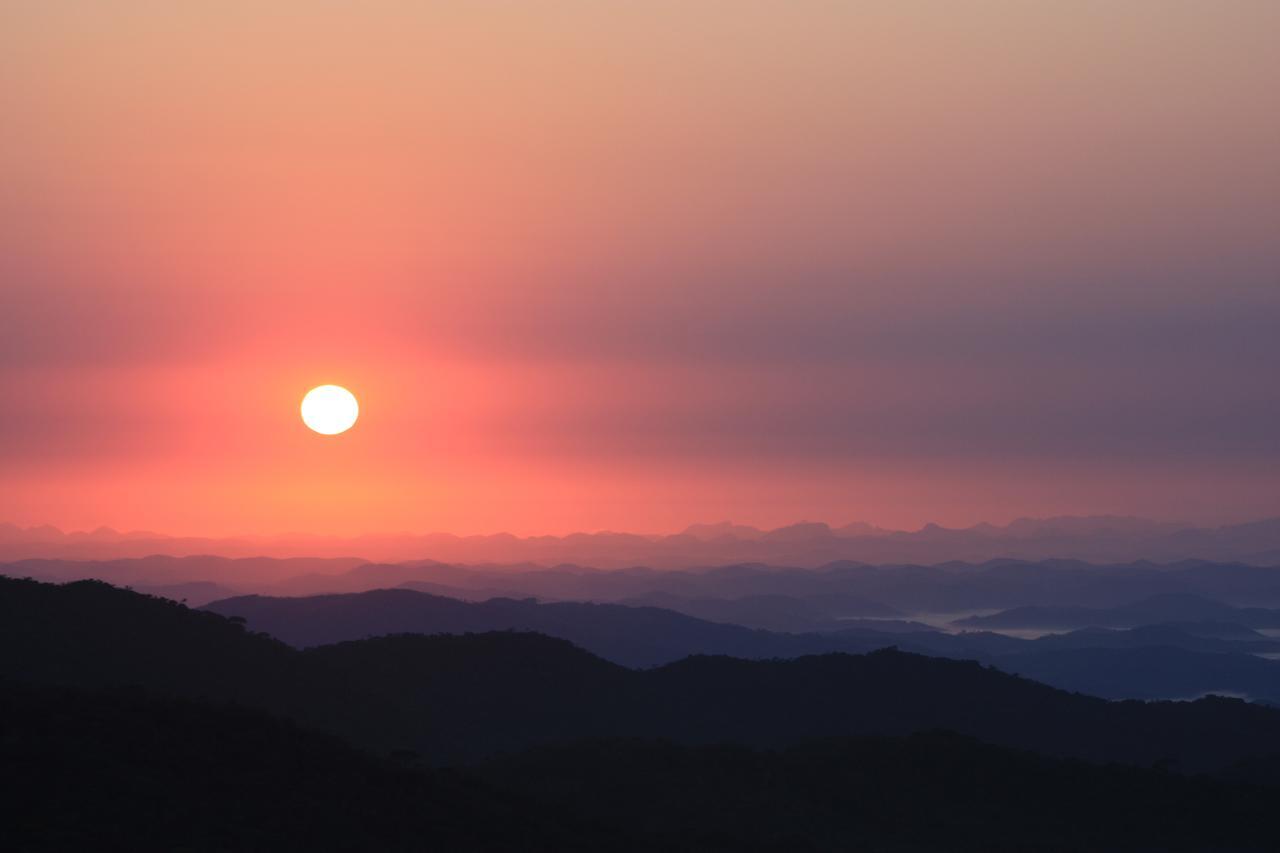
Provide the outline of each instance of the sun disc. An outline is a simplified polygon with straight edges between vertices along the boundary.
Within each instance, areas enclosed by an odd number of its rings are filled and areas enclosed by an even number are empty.
[[[358,418],[359,410],[358,402],[352,393],[343,387],[335,385],[324,385],[311,389],[304,397],[301,404],[301,416],[306,426],[318,433],[326,435],[334,435],[344,432],[352,427]]]

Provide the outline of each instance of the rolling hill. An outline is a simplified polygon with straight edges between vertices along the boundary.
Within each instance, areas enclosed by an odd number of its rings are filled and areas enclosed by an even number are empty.
[[[500,752],[584,737],[660,737],[691,745],[731,742],[758,747],[780,747],[815,738],[902,734],[943,729],[1048,755],[1147,765],[1160,761],[1191,770],[1221,771],[1250,756],[1280,754],[1280,712],[1236,700],[1210,699],[1186,703],[1111,702],[1059,690],[979,665],[888,650],[866,655],[831,654],[760,662],[704,655],[642,672],[607,662],[562,640],[513,632],[439,636],[399,635],[297,650],[218,615],[89,581],[58,586],[29,581],[0,580],[0,679],[87,689],[130,684],[167,695],[230,701],[276,713],[378,750],[412,749],[433,763],[469,761]]]
[[[1271,815],[1277,787],[1172,774],[1162,769],[1093,765],[1038,756],[943,733],[814,741],[774,752],[727,745],[694,747],[643,739],[586,740],[506,755],[465,769],[432,770],[405,753],[382,759],[258,710],[151,695],[139,689],[80,690],[0,684],[0,847],[25,853],[61,853],[66,850],[203,851],[304,849],[316,851],[366,850],[495,853],[502,851],[674,851],[681,853],[877,850],[886,853],[1020,853],[1024,851],[1205,851],[1257,853],[1271,849]]]
[[[248,626],[301,648],[396,633],[442,634],[493,631],[530,631],[564,639],[596,655],[625,666],[648,667],[671,663],[692,655],[723,655],[751,659],[788,658],[836,652],[863,653],[891,646],[921,654],[980,661],[1057,686],[1112,699],[1190,698],[1214,691],[1270,701],[1280,700],[1280,663],[1258,657],[1280,651],[1280,640],[1257,635],[1245,640],[1199,636],[1194,625],[1146,627],[1126,630],[1087,630],[1026,640],[993,633],[950,634],[891,623],[891,630],[877,630],[873,621],[859,622],[860,627],[825,633],[772,632],[701,620],[658,608],[572,602],[499,599],[482,602],[461,601],[395,588],[353,594],[287,598],[248,596],[211,603],[206,610],[246,620]]]

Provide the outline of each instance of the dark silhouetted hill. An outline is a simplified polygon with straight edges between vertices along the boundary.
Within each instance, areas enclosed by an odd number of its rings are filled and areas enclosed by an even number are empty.
[[[1114,699],[1123,698],[1153,699],[1164,698],[1192,699],[1211,694],[1234,696],[1267,702],[1273,705],[1280,703],[1280,671],[1276,662],[1252,656],[1198,652],[1164,647],[1141,647],[1128,649],[1088,648],[1049,650],[1027,655],[1015,655],[1000,659],[999,664],[1006,670],[1069,690],[1088,690],[1090,694]]]
[[[140,690],[85,691],[0,684],[0,848],[21,853],[77,851],[256,851],[307,850],[594,851],[618,838],[620,849],[645,849],[625,843],[629,833],[596,833],[578,821],[571,810],[547,808],[455,773],[403,768],[363,753],[334,737],[307,731],[291,722],[248,709],[151,696]]]
[[[93,582],[54,586],[28,581],[0,580],[0,679],[75,687],[135,685],[169,695],[229,700],[278,713],[378,750],[413,749],[432,762],[459,762],[509,750],[585,736],[670,738],[689,744],[731,742],[754,746],[782,746],[817,737],[901,734],[945,728],[995,743],[1060,756],[1148,765],[1161,760],[1186,769],[1220,770],[1245,757],[1280,753],[1280,712],[1236,700],[1209,699],[1191,703],[1114,703],[1061,691],[976,664],[890,651],[858,656],[837,654],[762,661],[702,656],[646,671],[631,670],[602,660],[560,639],[508,632],[454,636],[399,635],[298,651],[217,615]]]
[[[774,752],[731,746],[689,747],[653,740],[589,740],[513,754],[473,767],[442,771],[425,768],[407,753],[381,759],[284,720],[244,708],[154,696],[138,689],[86,690],[0,685],[0,848],[27,853],[60,853],[73,850],[176,851],[306,850],[311,851],[675,851],[681,853],[875,850],[884,853],[1056,851],[1217,851],[1243,853],[1272,849],[1271,814],[1278,787],[1186,777],[1158,769],[1095,765],[1051,759],[947,734],[817,741]],[[1248,761],[1230,772],[1241,777],[1270,776],[1267,765]]]
[[[991,747],[956,735],[932,733],[902,738],[868,738],[818,741],[776,752],[760,752],[732,746],[687,747],[634,740],[586,743],[536,750],[478,768],[482,777],[497,787],[528,794],[548,808],[570,808],[606,823],[642,826],[655,834],[728,851],[754,846],[779,851],[901,850],[1006,853],[1029,851],[1221,851],[1264,850],[1273,844],[1270,817],[1272,789],[1191,779],[1156,770],[1054,761],[1023,752]]]

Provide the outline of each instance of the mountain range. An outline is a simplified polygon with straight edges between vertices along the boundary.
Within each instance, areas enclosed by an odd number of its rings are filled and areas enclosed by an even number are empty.
[[[1252,853],[1271,849],[1270,820],[1280,783],[1280,710],[1225,697],[1185,702],[1114,702],[1054,688],[971,661],[948,660],[895,650],[763,660],[697,655],[647,670],[619,666],[561,639],[517,631],[433,635],[401,634],[295,649],[232,617],[93,581],[53,584],[0,577],[0,764],[0,847],[31,853],[75,849],[170,850],[258,849],[507,851],[850,851],[1205,851]],[[375,594],[333,596],[319,615],[337,618],[343,602],[381,599]],[[434,602],[457,617],[488,605]],[[417,592],[392,590],[394,600],[431,599]]]
[[[26,560],[0,564],[0,575],[55,581],[96,579],[197,604],[245,593],[290,597],[402,587],[463,600],[485,600],[499,597],[654,605],[691,615],[769,629],[795,631],[834,630],[851,618],[914,618],[926,614],[949,614],[950,619],[1025,606],[1110,608],[1157,596],[1195,596],[1235,606],[1280,608],[1280,568],[1209,562],[1091,564],[1073,560],[950,562],[936,565],[833,563],[813,569],[757,564],[735,564],[688,570],[640,568],[609,570],[573,565],[547,567],[531,564],[472,566],[426,561],[372,564],[352,558],[296,559],[155,556],[105,561]],[[1153,621],[1186,621],[1168,617]]]
[[[959,529],[930,524],[913,531],[887,530],[860,522],[834,527],[818,522],[805,522],[769,530],[731,523],[696,524],[677,534],[658,535],[606,532],[520,537],[505,533],[471,536],[444,534],[383,534],[347,537],[302,534],[221,538],[172,537],[145,531],[122,533],[108,528],[67,533],[50,526],[24,528],[0,524],[0,560],[42,558],[99,560],[164,554],[176,556],[215,554],[236,557],[356,557],[366,561],[391,562],[422,559],[471,564],[499,563],[578,564],[606,568],[638,566],[677,568],[744,562],[760,562],[809,568],[840,560],[873,563],[936,563],[955,560],[978,562],[1001,558],[1028,560],[1064,558],[1093,562],[1170,561],[1197,559],[1267,565],[1280,564],[1280,518],[1215,527],[1205,527],[1122,517],[1100,516],[1017,520],[1003,526],[981,524]]]
[[[722,655],[758,660],[840,652],[858,654],[891,647],[920,654],[979,661],[1056,686],[1113,699],[1188,698],[1216,691],[1280,703],[1280,663],[1259,656],[1280,654],[1280,640],[1242,629],[1227,632],[1221,623],[1142,626],[1131,630],[1086,630],[1028,640],[989,632],[952,634],[923,627],[915,631],[891,621],[894,631],[875,630],[876,620],[859,620],[859,626],[828,632],[786,633],[707,621],[660,608],[574,602],[539,603],[535,600],[494,599],[483,602],[459,601],[402,588],[349,594],[283,598],[256,596],[238,597],[210,603],[203,609],[243,621],[250,629],[264,632],[299,649],[392,634],[454,634],[505,631],[534,632],[566,640],[609,661],[632,667],[655,667],[695,655]]]
[[[236,702],[277,713],[381,751],[407,748],[438,764],[464,761],[582,736],[665,738],[688,744],[730,742],[770,749],[822,737],[893,735],[947,729],[992,743],[1058,756],[1146,765],[1163,760],[1191,770],[1221,771],[1248,757],[1280,753],[1280,711],[1227,698],[1168,703],[1114,702],[1059,690],[969,661],[946,660],[887,649],[867,655],[825,654],[786,660],[749,660],[699,655],[644,671],[608,662],[561,639],[516,632],[429,636],[395,635],[298,650],[245,628],[237,620],[90,581],[58,586],[6,578],[0,581],[0,679],[77,688],[135,685],[168,695]]]

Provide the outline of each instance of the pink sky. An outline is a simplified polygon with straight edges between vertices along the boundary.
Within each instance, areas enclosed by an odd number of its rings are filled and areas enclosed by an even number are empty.
[[[1212,522],[1276,514],[1280,502],[1280,99],[1279,4],[1263,0],[773,2],[335,4],[294,2],[8,4],[0,14],[0,395],[0,520],[218,535],[246,532],[669,530],[722,517],[771,526],[807,517],[907,527],[1065,513],[1127,513]],[[296,415],[303,392],[328,381],[352,388],[364,410],[355,430],[331,440],[308,433]]]

